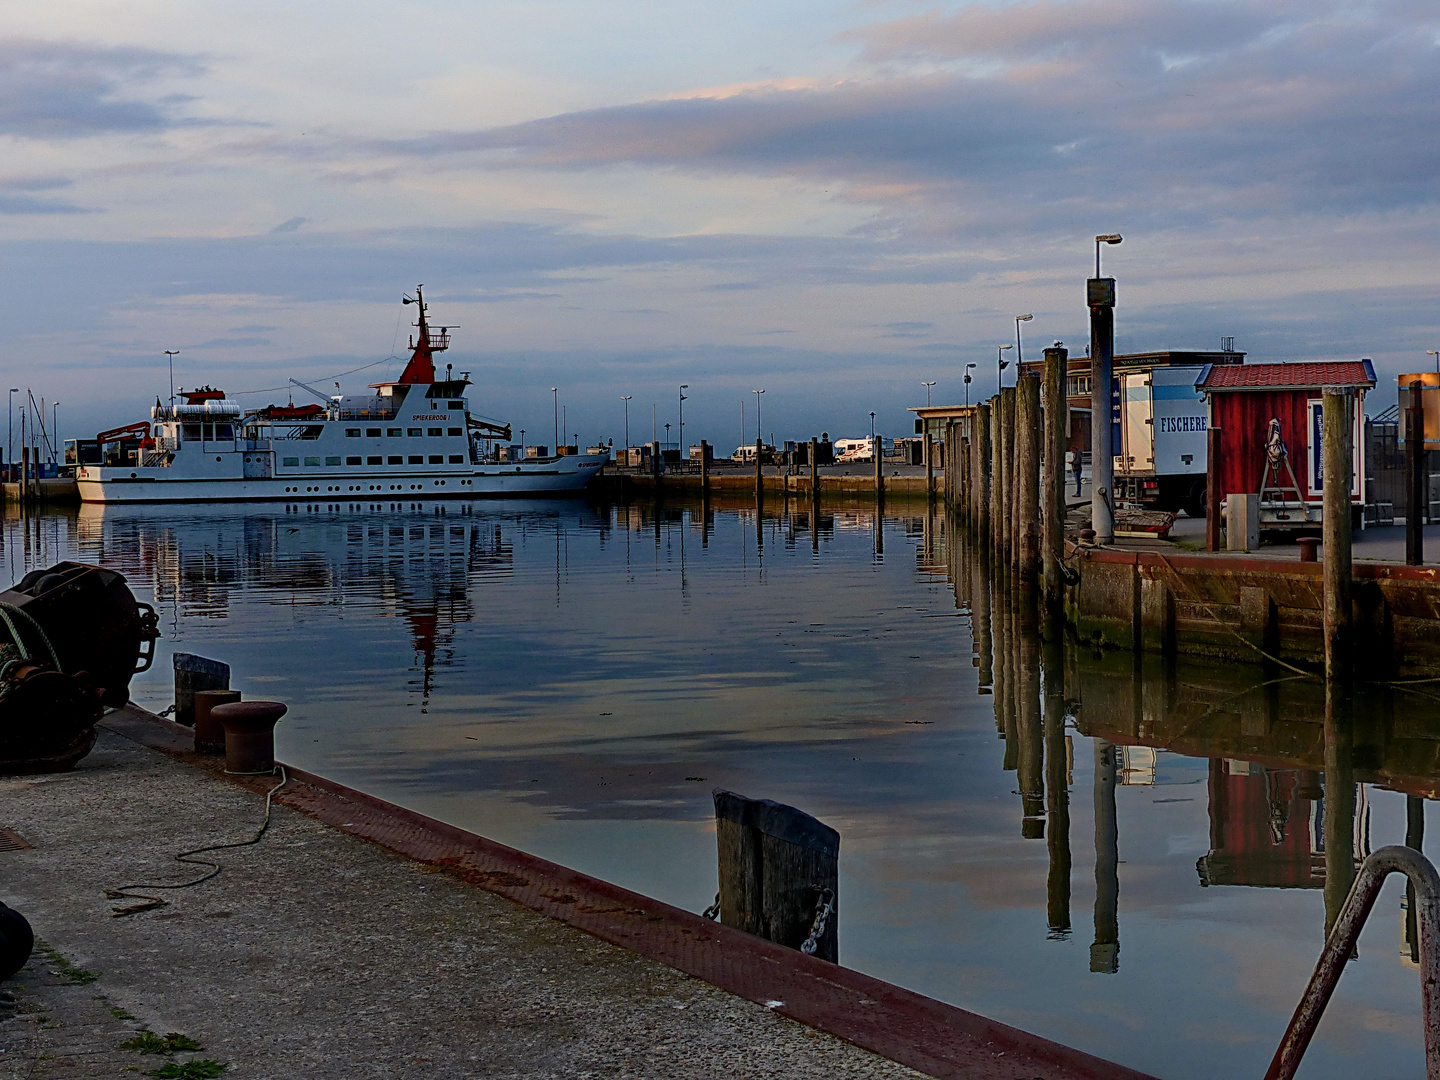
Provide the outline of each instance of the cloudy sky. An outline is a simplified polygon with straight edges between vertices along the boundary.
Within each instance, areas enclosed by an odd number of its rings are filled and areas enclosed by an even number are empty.
[[[1029,0],[983,3],[894,0],[692,0],[225,3],[59,0],[0,12],[0,359],[8,383],[61,402],[62,435],[128,420],[168,386],[163,349],[180,349],[175,381],[242,392],[341,375],[347,390],[397,372],[410,317],[399,295],[423,281],[437,321],[459,324],[449,361],[475,375],[479,410],[546,434],[554,385],[581,440],[622,435],[621,394],[630,394],[632,437],[675,418],[678,384],[688,382],[687,437],[735,445],[743,399],[754,438],[753,389],[764,388],[765,435],[864,434],[874,409],[883,431],[900,433],[932,378],[937,401],[961,400],[963,364],[978,363],[975,392],[993,391],[995,346],[1014,337],[1013,315],[1033,311],[1026,347],[1059,339],[1082,351],[1088,335],[1083,295],[1097,231],[1126,235],[1105,261],[1118,280],[1117,349],[1214,347],[1228,334],[1255,359],[1372,356],[1388,382],[1374,404],[1393,402],[1393,375],[1424,368],[1440,341],[1436,306],[1440,228],[1440,14],[1432,4],[1267,0]]]

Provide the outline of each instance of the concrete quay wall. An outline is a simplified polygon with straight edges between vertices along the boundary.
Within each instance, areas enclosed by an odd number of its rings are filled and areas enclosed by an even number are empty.
[[[595,493],[622,499],[637,496],[649,497],[660,491],[686,497],[700,497],[705,491],[701,476],[695,473],[663,474],[658,480],[650,474],[614,473],[606,471],[591,484]],[[874,502],[877,496],[873,474],[819,476],[819,497],[822,501],[833,500]],[[763,493],[768,497],[810,500],[815,497],[808,471],[797,475],[769,472],[762,476]],[[708,481],[709,494],[730,497],[744,496],[753,498],[757,486],[754,471],[711,472]],[[926,500],[927,493],[925,476],[884,476],[883,487],[885,499]],[[943,488],[941,475],[937,474],[935,485],[937,497]]]
[[[1079,637],[1098,646],[1147,652],[1175,653],[1246,662],[1263,662],[1269,657],[1312,670],[1323,670],[1323,564],[1286,560],[1068,546],[1069,563],[1078,571],[1078,581],[1067,588],[1067,612]],[[1440,568],[1358,563],[1354,565],[1352,591],[1357,671],[1369,679],[1440,675]]]

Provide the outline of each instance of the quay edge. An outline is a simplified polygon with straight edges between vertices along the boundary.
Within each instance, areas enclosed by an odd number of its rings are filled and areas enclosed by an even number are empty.
[[[288,765],[289,781],[274,800],[319,821],[665,965],[890,1060],[943,1080],[1014,1080],[1043,1075],[1049,1080],[1150,1080],[1154,1077],[745,933],[596,878],[541,859]],[[180,759],[261,795],[273,784],[272,778],[231,776],[223,772],[223,759],[193,753],[193,731],[131,705],[107,715],[102,726],[128,739]]]
[[[1323,674],[1323,563],[1194,553],[1083,547],[1067,543],[1067,559],[1078,579],[1066,589],[1066,616],[1080,640],[1098,647],[1256,663],[1272,658]],[[1352,598],[1356,669],[1372,680],[1440,675],[1440,568],[1357,562],[1353,566]]]

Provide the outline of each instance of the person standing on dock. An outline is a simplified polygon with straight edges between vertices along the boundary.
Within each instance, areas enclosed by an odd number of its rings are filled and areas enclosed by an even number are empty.
[[[1082,456],[1080,451],[1073,449],[1066,452],[1066,458],[1076,486],[1075,497],[1081,496],[1082,474]]]

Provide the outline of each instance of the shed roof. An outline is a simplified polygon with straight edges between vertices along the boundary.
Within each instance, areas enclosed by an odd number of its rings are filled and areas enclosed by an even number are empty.
[[[1369,359],[1350,361],[1333,361],[1212,365],[1203,372],[1196,385],[1202,391],[1230,391],[1321,388],[1328,386],[1354,387],[1368,389],[1376,386],[1376,377]]]

